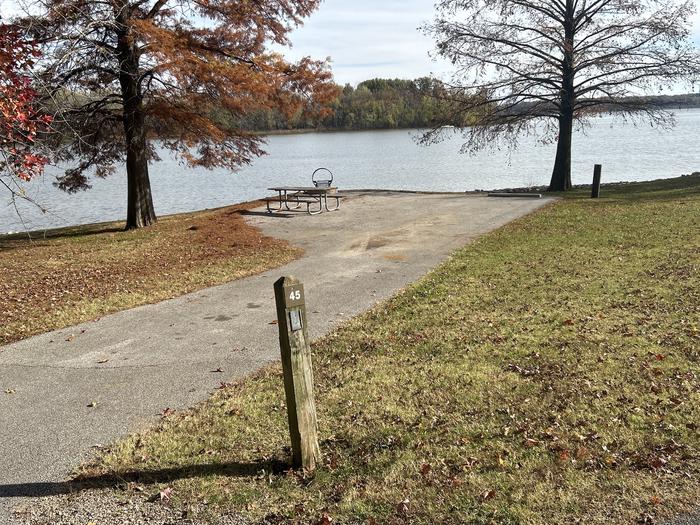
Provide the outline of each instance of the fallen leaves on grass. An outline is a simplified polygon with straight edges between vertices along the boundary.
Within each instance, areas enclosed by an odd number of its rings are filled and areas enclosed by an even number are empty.
[[[0,235],[0,309],[3,313],[3,329],[0,333],[0,344],[6,344],[37,333],[96,319],[107,313],[165,299],[268,269],[293,259],[299,252],[282,241],[265,236],[256,228],[247,223],[241,213],[261,203],[246,203],[222,209],[161,218],[157,224],[146,229],[123,232],[121,224],[116,223],[69,228],[48,233],[30,241],[25,235]],[[71,334],[65,341],[73,341],[76,334]],[[188,230],[196,220],[196,229]]]
[[[317,525],[330,525],[334,522],[333,521],[332,517],[326,513],[324,513],[321,518],[317,523]]]
[[[493,489],[489,489],[484,491],[480,494],[480,500],[483,502],[487,502],[493,499],[496,495],[496,491]]]
[[[155,494],[154,494],[148,498],[148,501],[152,503],[159,502],[163,503],[167,503],[171,501],[172,495],[174,491],[172,487],[167,487],[160,490]]]
[[[407,497],[405,499],[398,503],[396,507],[396,512],[401,515],[405,515],[408,514],[410,501]]]
[[[171,498],[173,491],[172,487],[168,487],[160,491],[159,495],[160,499],[160,501],[165,502],[169,502]]]

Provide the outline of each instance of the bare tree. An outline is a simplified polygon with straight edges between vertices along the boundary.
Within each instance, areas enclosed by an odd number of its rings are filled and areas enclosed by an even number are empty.
[[[56,160],[71,162],[73,166],[56,182],[60,188],[71,191],[88,188],[90,176],[105,177],[115,170],[116,165],[125,161],[128,185],[126,229],[144,227],[156,221],[147,165],[158,156],[152,139],[175,153],[190,166],[225,167],[235,170],[263,153],[262,139],[243,130],[238,124],[247,112],[278,107],[285,112],[318,109],[337,93],[327,63],[306,58],[292,64],[270,48],[271,44],[289,45],[288,33],[317,8],[320,0],[31,0],[30,15],[20,22],[43,41],[42,78],[56,118],[53,126],[66,132],[55,140]]]
[[[518,136],[532,132],[544,140],[557,140],[557,151],[549,189],[554,192],[571,189],[571,164],[572,132],[575,125],[584,125],[586,117],[598,111],[614,111],[623,118],[648,118],[653,125],[672,125],[672,116],[660,108],[633,96],[659,92],[680,82],[696,80],[700,71],[699,55],[690,42],[691,17],[695,9],[695,0],[440,0],[436,20],[425,28],[436,40],[439,55],[449,60],[456,67],[451,84],[452,93],[470,126],[463,128],[467,139],[464,150],[475,151],[501,140],[517,143]],[[428,142],[440,137],[440,129],[434,129],[423,138]]]

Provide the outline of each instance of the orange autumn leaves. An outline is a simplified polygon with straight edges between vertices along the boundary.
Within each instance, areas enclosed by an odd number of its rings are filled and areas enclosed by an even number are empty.
[[[89,93],[88,99],[73,96],[63,102],[71,130],[77,130],[81,138],[66,156],[84,158],[92,167],[113,166],[124,158],[124,145],[115,143],[124,111],[124,97],[119,84],[124,82],[125,60],[119,56],[119,38],[126,38],[135,54],[128,59],[137,65],[136,81],[148,138],[159,139],[190,166],[238,168],[264,153],[262,139],[245,131],[241,121],[254,112],[274,109],[285,115],[323,116],[338,93],[327,60],[317,60],[307,57],[295,62],[288,61],[277,50],[289,43],[288,34],[318,7],[320,0],[270,0],[250,2],[226,0],[168,0],[95,2],[86,0],[43,0],[45,16],[31,20],[35,27],[40,27],[51,51],[46,72],[47,81],[54,79],[56,92]],[[66,183],[67,189],[77,189],[89,185],[84,177],[76,177]],[[152,149],[147,155],[156,158]]]

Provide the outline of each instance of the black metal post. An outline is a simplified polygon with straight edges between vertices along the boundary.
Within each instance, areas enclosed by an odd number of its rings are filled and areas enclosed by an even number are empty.
[[[594,167],[594,175],[592,189],[592,198],[599,198],[600,192],[601,181],[602,171],[602,165],[596,164]]]

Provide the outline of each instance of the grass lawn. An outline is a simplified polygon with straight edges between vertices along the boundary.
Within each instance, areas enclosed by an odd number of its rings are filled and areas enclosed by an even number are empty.
[[[610,524],[662,519],[698,503],[700,485],[700,174],[668,181],[605,188],[602,199],[592,202],[583,191],[503,228],[458,251],[449,261],[402,293],[313,345],[316,397],[325,465],[311,478],[288,470],[289,450],[281,372],[277,365],[221,390],[195,410],[166,416],[158,428],[116,443],[97,463],[83,469],[84,478],[118,479],[114,492],[125,499],[172,488],[171,506],[207,508],[211,514],[233,511],[267,523],[389,523]]]
[[[300,251],[285,243],[262,235],[258,230],[246,224],[241,213],[261,203],[248,203],[222,209],[164,217],[155,226],[123,233],[124,223],[99,224],[49,231],[46,235],[35,233],[32,240],[21,234],[0,236],[0,310],[3,314],[0,329],[0,346],[35,334],[76,324],[113,312],[174,297],[206,287],[226,282],[284,264],[298,256]]]

